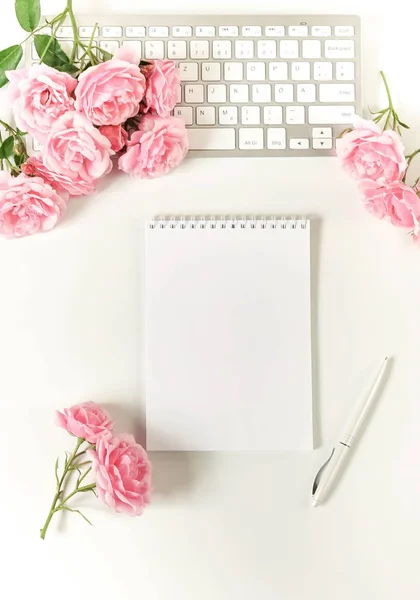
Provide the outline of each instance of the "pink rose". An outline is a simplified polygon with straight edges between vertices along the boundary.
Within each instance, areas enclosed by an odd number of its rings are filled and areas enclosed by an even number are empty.
[[[401,227],[414,227],[415,231],[419,231],[420,211],[420,200],[415,191],[410,187],[399,181],[392,182],[385,186],[380,187],[370,180],[362,180],[359,185],[367,209],[380,218],[388,218],[393,225]]]
[[[103,437],[96,443],[96,450],[89,450],[88,452],[92,461],[92,465],[95,472],[96,488],[99,498],[116,511],[125,513],[133,516],[142,514],[144,508],[150,503],[151,483],[151,466],[146,453],[142,446],[136,443],[134,437],[128,434],[124,434],[117,437]]]
[[[169,60],[156,60],[145,68],[143,71],[146,77],[146,91],[143,100],[144,112],[152,111],[162,117],[168,117],[175,106],[177,101],[177,93],[180,83],[180,72],[173,61]]]
[[[56,424],[65,429],[69,433],[77,437],[82,438],[92,444],[97,444],[101,437],[110,433],[112,429],[113,424],[107,412],[99,405],[93,402],[86,402],[64,409],[64,414],[56,410]]]
[[[139,130],[133,134],[127,144],[127,150],[119,159],[119,168],[127,173],[145,178],[154,178],[167,173],[172,169],[178,166],[186,156],[188,149],[188,138],[184,122],[180,119],[173,117],[164,118],[148,114],[142,120],[139,125]]]
[[[78,81],[66,73],[58,71],[48,66],[42,64],[33,66],[29,69],[22,69],[5,72],[10,82],[9,95],[10,100],[13,105],[13,110],[16,123],[20,129],[29,133],[41,143],[46,139],[55,120],[64,113],[73,109],[74,101],[72,96]]]
[[[27,159],[27,160],[21,167],[23,173],[29,177],[40,177],[67,201],[69,198],[69,192],[64,188],[60,182],[64,178],[61,176],[51,172],[44,166],[41,156],[33,155]],[[68,178],[67,184],[71,184],[71,182]]]
[[[139,111],[139,105],[143,98],[146,86],[145,79],[138,66],[122,60],[114,59],[89,68],[80,75],[78,85],[75,92],[76,99],[75,106],[77,110],[83,113],[94,125],[120,125],[130,118],[135,116]]]
[[[113,58],[131,63],[139,66],[141,59],[141,53],[138,49],[131,46],[124,45],[117,49],[113,55]]]
[[[122,150],[123,147],[125,146],[128,139],[128,134],[126,130],[120,125],[106,125],[99,127],[100,133],[106,137],[109,141],[111,145],[112,150],[116,153]]]
[[[66,202],[53,188],[40,177],[28,177],[22,173],[14,178],[4,171],[0,171],[0,232],[8,237],[20,237],[50,230],[56,225],[63,215],[66,209]]]
[[[43,163],[46,169],[53,174],[59,174],[60,185],[72,195],[90,194],[94,189],[94,184],[97,179],[108,173],[112,168],[112,162],[110,157],[112,154],[111,145],[107,138],[100,133],[89,121],[85,116],[74,111],[62,115],[54,124],[43,148]]]
[[[391,130],[382,131],[380,127],[372,121],[356,118],[355,123],[355,129],[336,141],[337,154],[344,168],[356,179],[368,178],[382,185],[395,180],[401,179],[407,167],[407,163],[404,153],[404,147],[400,136],[395,132]]]

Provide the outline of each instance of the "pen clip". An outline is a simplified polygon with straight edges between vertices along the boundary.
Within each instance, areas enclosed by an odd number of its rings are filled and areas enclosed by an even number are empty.
[[[312,495],[314,495],[318,487],[321,477],[322,473],[331,459],[334,453],[335,449],[336,448],[333,448],[332,452],[328,459],[327,460],[321,467],[318,471],[313,482]]]

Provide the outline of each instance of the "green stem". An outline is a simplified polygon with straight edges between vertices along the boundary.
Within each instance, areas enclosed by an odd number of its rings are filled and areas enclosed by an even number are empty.
[[[73,64],[75,60],[77,53],[77,49],[80,42],[78,32],[78,28],[72,5],[72,0],[67,0],[66,10],[69,16],[71,24],[73,31],[73,47],[70,59]]]
[[[57,490],[52,502],[49,513],[40,534],[41,539],[45,539],[45,537],[48,527],[53,516],[56,511],[56,506],[60,496],[62,492],[62,486],[71,465],[81,445],[83,444],[84,440],[83,438],[77,438],[76,446],[72,454],[66,463],[63,473],[57,485]]]
[[[64,21],[67,14],[67,10],[65,10],[62,14],[55,28],[53,28],[51,37],[50,38],[45,48],[40,57],[39,63],[42,64],[44,58],[49,49],[50,45],[51,45],[53,40],[55,37],[57,31]]]
[[[420,148],[419,148],[409,155],[406,156],[407,162],[407,169],[408,167],[415,156],[420,153]]]
[[[389,109],[392,111],[394,111],[394,109],[391,95],[390,91],[385,75],[383,71],[380,71],[380,75],[383,81],[387,95],[388,100],[389,104]]]
[[[56,507],[55,511],[61,510],[67,502],[70,499],[78,493],[93,490],[96,488],[96,484],[92,483],[85,486],[79,487],[78,487],[72,492]]]

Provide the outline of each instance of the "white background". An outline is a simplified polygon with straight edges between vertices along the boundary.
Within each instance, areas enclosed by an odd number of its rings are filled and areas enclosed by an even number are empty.
[[[371,217],[361,206],[353,183],[342,173],[335,158],[325,159],[190,159],[169,177],[154,181],[131,180],[128,176],[109,177],[95,197],[74,201],[65,222],[50,234],[1,243],[0,342],[0,524],[2,551],[1,595],[14,600],[29,597],[69,600],[80,594],[104,600],[138,598],[149,600],[333,600],[415,598],[419,596],[420,514],[420,402],[418,383],[420,356],[420,247],[413,246],[405,233]],[[53,410],[87,399],[106,403],[121,430],[131,431],[141,438],[144,403],[142,225],[148,214],[169,213],[296,213],[319,217],[313,241],[315,413],[319,446],[314,452],[276,455],[164,454],[152,455],[155,491],[151,508],[139,519],[115,515],[93,498],[81,500],[95,527],[91,528],[76,515],[55,519],[44,543],[37,537],[54,492],[53,464],[58,453],[69,447],[70,439],[53,425]],[[404,139],[410,152],[420,144],[419,16],[412,1],[384,2],[321,0],[317,2],[266,0],[214,0],[200,3],[192,0],[176,3],[181,12],[352,12],[363,16],[365,106],[381,107],[379,68],[385,69],[402,117],[414,127]],[[341,483],[328,503],[316,510],[309,507],[312,478],[334,443],[364,379],[387,352],[394,358],[385,389]],[[76,10],[105,12],[147,10],[175,11],[172,0],[136,1],[74,0]],[[14,20],[12,0],[1,2],[0,39],[4,47],[23,38]],[[58,12],[65,2],[43,0],[45,12]],[[3,101],[2,115],[7,118],[8,106]]]

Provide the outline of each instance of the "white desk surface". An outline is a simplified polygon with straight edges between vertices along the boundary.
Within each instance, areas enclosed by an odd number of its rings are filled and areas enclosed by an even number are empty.
[[[138,181],[122,175],[108,180],[96,196],[74,201],[65,222],[52,233],[0,244],[1,285],[0,528],[4,555],[1,582],[3,596],[15,600],[40,594],[46,600],[73,600],[76,589],[101,600],[140,598],[147,600],[372,600],[415,599],[420,593],[418,566],[420,551],[420,397],[418,387],[420,356],[420,252],[401,231],[372,218],[361,206],[354,186],[334,159],[250,159],[191,159],[169,177],[154,181]],[[37,537],[54,491],[53,464],[70,440],[52,423],[53,410],[87,399],[106,403],[122,429],[140,432],[144,408],[142,324],[142,224],[147,215],[169,213],[306,213],[320,218],[313,240],[314,281],[315,389],[319,444],[315,452],[272,455],[162,454],[152,455],[155,490],[152,507],[139,520],[116,515],[92,498],[82,501],[95,526],[91,528],[76,515],[55,519],[44,543]],[[365,100],[375,107],[380,96],[379,68],[386,70],[402,118],[414,127],[405,138],[410,151],[420,146],[420,79],[418,75],[418,10],[407,0],[391,2],[321,0],[317,2],[266,0],[212,0],[199,3],[199,12],[348,12],[364,16]],[[334,443],[365,374],[387,353],[395,357],[386,387],[339,487],[326,506],[310,508],[312,478]],[[1,4],[0,36],[3,48],[23,38],[14,21],[12,0]],[[74,0],[76,10],[112,12],[112,0]],[[176,10],[171,0],[154,0],[155,10],[169,13]],[[118,0],[119,11],[131,12],[145,2]],[[197,13],[197,0],[178,2],[179,12]],[[43,0],[44,12],[58,12],[65,2]]]

